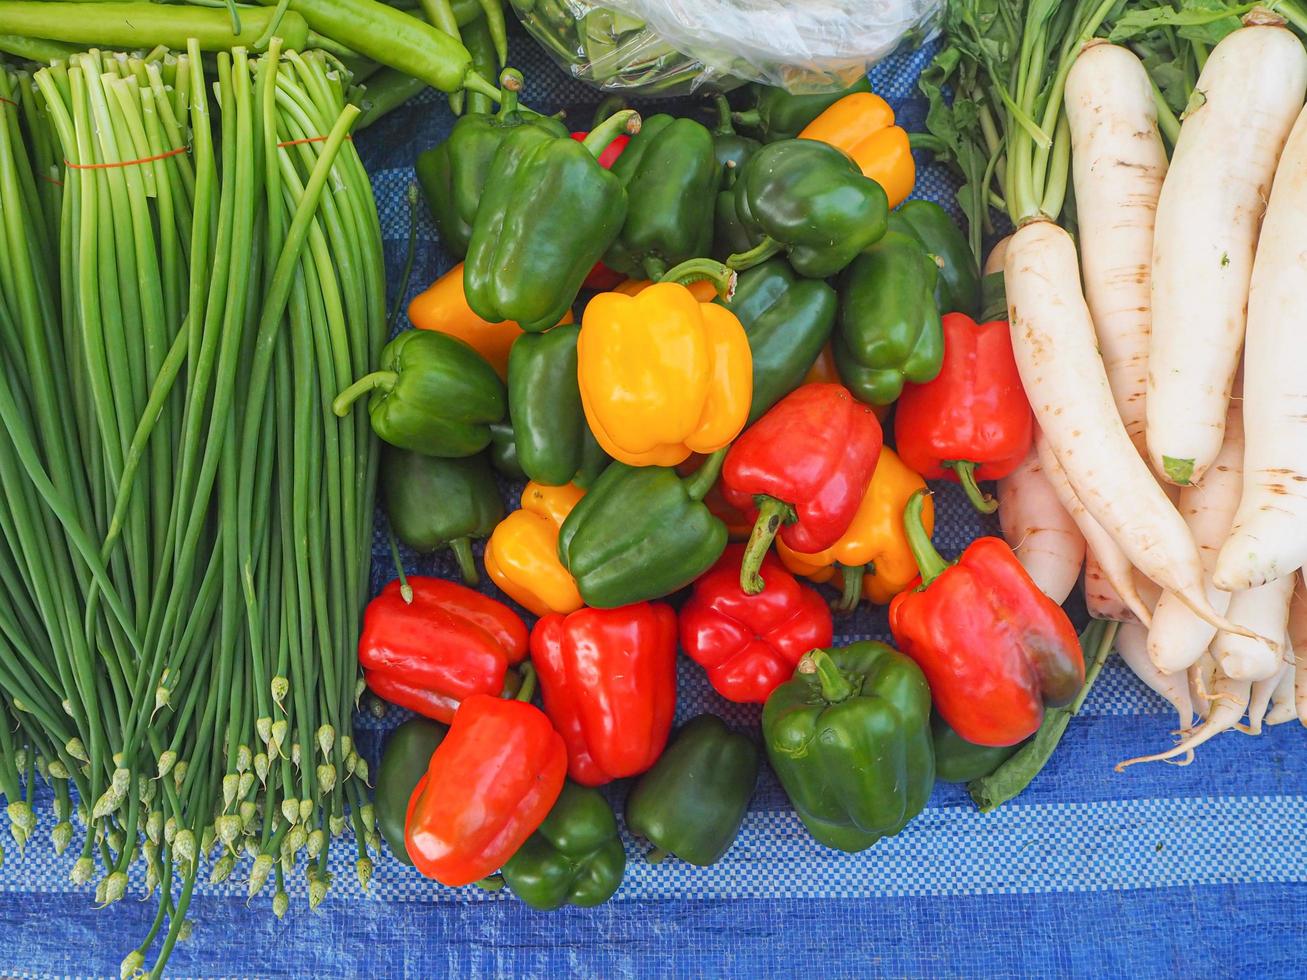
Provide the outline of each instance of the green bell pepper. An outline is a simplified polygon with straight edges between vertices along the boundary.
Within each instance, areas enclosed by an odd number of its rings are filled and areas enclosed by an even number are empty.
[[[393,731],[386,741],[377,778],[374,806],[377,827],[394,855],[402,864],[413,865],[406,848],[405,833],[408,806],[416,785],[426,773],[432,755],[447,733],[446,727],[428,719],[419,717],[405,722]]]
[[[478,575],[470,543],[472,539],[489,537],[506,512],[488,459],[483,455],[454,459],[443,459],[388,447],[383,454],[380,473],[382,492],[390,524],[399,540],[420,553],[430,553],[447,546],[453,551],[465,582],[470,585],[478,584]]]
[[[714,153],[714,138],[707,128],[692,119],[660,114],[644,119],[640,129],[610,168],[626,189],[628,205],[625,223],[602,259],[607,266],[629,277],[657,280],[671,267],[690,258],[705,256],[710,249],[713,231],[713,203],[721,179]]]
[[[963,783],[992,774],[1000,765],[1017,752],[1024,742],[1012,746],[998,747],[979,746],[964,740],[935,712],[931,724],[937,779],[951,783]]]
[[[869,80],[864,74],[849,87],[840,91],[808,95],[793,95],[780,88],[762,85],[756,86],[757,98],[753,109],[733,114],[735,121],[740,125],[759,129],[765,141],[770,142],[797,137],[804,128],[838,100],[849,94],[871,91]]]
[[[583,412],[577,377],[577,342],[581,325],[568,323],[541,334],[523,334],[514,343],[509,356],[508,373],[509,408],[515,440],[517,461],[528,479],[551,487],[573,482],[584,487],[594,480],[609,460],[591,432]]]
[[[836,365],[844,383],[860,400],[873,405],[886,405],[898,398],[906,381],[921,383],[934,379],[941,369],[944,347],[941,319],[933,297],[940,268],[913,238],[897,232],[890,232],[855,259],[841,278],[839,320],[833,342]]]
[[[433,456],[462,457],[481,452],[491,441],[490,425],[503,419],[507,408],[505,387],[489,363],[467,343],[437,331],[411,329],[401,332],[382,349],[379,369],[359,379],[339,394],[333,403],[334,413],[343,418],[362,394],[370,393],[368,408],[373,430],[379,438],[393,446]]]
[[[834,146],[811,140],[787,140],[763,146],[746,164],[734,188],[736,211],[747,233],[760,237],[759,244],[749,251],[731,256],[726,263],[737,270],[747,269],[780,252],[787,252],[794,270],[805,277],[823,279],[837,274],[852,262],[856,256],[883,236],[887,228],[888,200],[880,185],[864,176],[853,160]]]
[[[491,442],[487,450],[493,468],[501,475],[511,480],[525,480],[526,476],[518,459],[514,432],[509,422],[499,422],[490,426]]]
[[[755,789],[759,770],[759,751],[750,737],[731,730],[718,716],[703,713],[684,725],[652,768],[640,777],[627,798],[626,821],[631,832],[649,840],[655,847],[645,858],[654,864],[670,854],[696,866],[707,867],[719,861],[736,839]]]
[[[727,546],[727,526],[701,502],[719,474],[725,450],[712,455],[692,476],[682,479],[673,469],[654,466],[634,467],[614,462],[602,473],[560,527],[558,552],[561,563],[570,571],[586,604],[593,607],[611,608],[666,596],[691,583],[718,560]]]
[[[528,905],[539,910],[554,910],[566,904],[589,908],[604,903],[616,892],[624,877],[626,857],[613,810],[597,790],[576,785],[569,780],[544,821],[502,868],[502,877],[508,888]]]
[[[518,94],[522,85],[522,73],[510,68],[500,75],[500,106],[496,113],[467,113],[455,123],[448,137],[438,145],[419,154],[415,166],[416,175],[445,249],[460,258],[466,255],[478,206],[484,194],[496,153],[508,135],[520,127],[534,128],[540,137],[565,138],[569,135],[566,126],[559,120],[521,109],[518,104]]]
[[[716,99],[719,115],[719,125],[713,130],[715,155],[722,175],[722,186],[715,198],[714,217],[713,256],[723,261],[733,254],[746,252],[760,243],[761,236],[746,229],[736,208],[734,188],[745,164],[762,147],[759,142],[736,133],[731,123],[730,107],[722,95]]]
[[[762,144],[757,140],[737,132],[733,124],[730,104],[724,96],[719,94],[713,99],[718,116],[718,123],[712,130],[714,154],[720,173],[727,170],[737,170],[742,167],[752,155],[760,149]]]
[[[824,281],[797,277],[785,259],[777,257],[739,274],[734,296],[724,305],[735,314],[746,331],[752,356],[753,388],[748,424],[752,424],[769,408],[800,384],[832,333],[838,304],[836,291]]]
[[[912,200],[904,203],[889,216],[889,229],[911,236],[934,260],[939,270],[935,293],[937,307],[940,313],[960,312],[972,317],[978,315],[981,298],[980,271],[967,239],[942,207],[930,201]]]
[[[769,760],[789,798],[810,833],[820,844],[848,852],[862,851],[883,837],[895,835],[924,807],[934,786],[935,774],[930,728],[930,691],[921,669],[909,658],[884,644],[868,641],[839,649],[811,651],[800,663],[793,679],[778,687],[764,704],[762,729]]]
[[[549,135],[535,127],[517,127],[504,140],[487,177],[485,193],[478,208],[464,268],[464,288],[470,308],[488,322],[516,321],[526,332],[540,332],[557,325],[572,305],[587,275],[622,229],[627,213],[626,191],[620,179],[599,165],[597,157],[613,138],[639,118],[632,110],[622,110],[594,129],[583,142]]]

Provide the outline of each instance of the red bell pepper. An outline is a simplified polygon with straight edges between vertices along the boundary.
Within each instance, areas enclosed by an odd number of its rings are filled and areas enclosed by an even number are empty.
[[[930,685],[936,710],[967,743],[996,747],[1014,745],[1034,733],[1042,722],[1045,708],[1070,704],[1084,684],[1085,670],[1077,633],[1064,611],[1038,588],[1004,540],[984,536],[970,543],[955,564],[947,563],[933,547],[922,523],[922,504],[927,491],[919,490],[910,499],[904,514],[905,530],[922,576],[921,586],[894,597],[889,610],[890,626],[898,646],[920,666]]]
[[[625,277],[611,269],[601,261],[595,263],[583,284],[584,288],[597,291],[608,291],[623,281]],[[614,162],[621,156],[630,140],[630,136],[626,134],[619,134],[604,149],[597,158],[597,162],[605,170],[611,169]],[[572,139],[583,143],[588,135],[588,131],[577,131],[570,134]]]
[[[529,668],[517,700],[507,700],[479,694],[466,699],[455,714],[450,729],[432,755],[426,772],[416,785],[407,810],[405,839],[408,855],[422,874],[451,887],[475,883],[500,869],[542,823],[563,789],[567,764],[565,744],[542,711],[528,703],[535,687]]]
[[[749,595],[741,589],[738,571],[745,547],[738,544],[730,546],[716,565],[694,583],[693,593],[679,613],[681,646],[690,657],[705,668],[712,687],[728,701],[762,703],[775,688],[790,679],[799,660],[811,649],[829,647],[833,639],[832,613],[820,594],[791,575],[774,555],[767,554],[759,570],[766,587],[761,594]]]
[[[539,619],[530,637],[531,656],[539,677],[545,711],[566,742],[571,779],[584,785],[595,786],[646,771],[662,753],[670,731],[676,701],[676,615],[667,604],[643,602],[613,609],[585,608],[567,615],[551,614]]]
[[[725,458],[722,480],[726,502],[748,513],[754,524],[741,567],[741,586],[747,594],[757,594],[765,586],[757,571],[776,533],[794,551],[811,554],[833,546],[850,526],[872,477],[882,446],[882,428],[870,407],[855,399],[847,389],[837,384],[805,384],[783,398],[737,439]]]
[[[391,581],[367,607],[358,652],[366,683],[378,696],[448,725],[462,700],[477,694],[498,695],[503,691],[508,667],[525,659],[529,637],[525,624],[508,606],[463,585],[438,578],[415,576],[408,578],[413,601],[404,600],[399,581]]]
[[[961,483],[973,505],[983,513],[993,513],[998,503],[977,487],[978,480],[998,480],[1011,474],[1028,454],[1033,438],[1033,413],[1022,386],[1014,358],[1009,326],[1005,320],[978,324],[962,313],[951,313],[942,318],[945,343],[942,367],[936,379],[922,384],[907,383],[898,401],[895,419],[896,450],[907,465],[928,479],[948,479]]]

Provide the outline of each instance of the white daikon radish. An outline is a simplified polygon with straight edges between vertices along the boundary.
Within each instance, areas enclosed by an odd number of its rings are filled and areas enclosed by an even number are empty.
[[[1116,636],[1116,648],[1122,659],[1143,683],[1170,703],[1176,710],[1179,720],[1178,729],[1188,729],[1193,722],[1193,709],[1187,676],[1185,672],[1165,673],[1157,669],[1149,658],[1147,650],[1147,631],[1139,624],[1123,624],[1118,630]]]
[[[1238,405],[1232,402],[1227,418],[1225,441],[1220,452],[1199,484],[1181,487],[1178,508],[1192,534],[1200,554],[1208,600],[1219,613],[1227,614],[1230,594],[1212,586],[1211,576],[1219,549],[1227,538],[1242,489],[1243,424]],[[1216,635],[1216,628],[1196,615],[1173,594],[1164,593],[1156,606],[1149,634],[1149,655],[1158,668],[1164,671],[1184,670],[1202,656]]]
[[[1012,548],[1022,565],[1042,591],[1060,605],[1064,602],[1077,582],[1085,556],[1085,539],[1043,472],[1033,445],[1025,460],[1010,475],[997,482],[998,511],[1003,537]]]
[[[1007,249],[1011,236],[1009,235],[999,240],[990,251],[982,268],[982,277],[1003,272]]]
[[[1138,615],[1121,596],[1108,578],[1101,563],[1092,551],[1087,549],[1084,566],[1083,587],[1083,596],[1086,608],[1091,618],[1128,624],[1142,625]]]
[[[1289,575],[1256,588],[1232,593],[1227,615],[1264,636],[1281,638],[1281,649],[1274,651],[1258,641],[1218,631],[1211,648],[1223,672],[1233,679],[1257,682],[1277,676],[1283,661],[1283,639],[1287,634],[1290,601],[1297,575]]]
[[[1188,669],[1188,675],[1191,698],[1195,713],[1203,720],[1207,719],[1210,709],[1210,692],[1215,681],[1217,669],[1215,661],[1208,650]]]
[[[1076,495],[1055,457],[1052,448],[1041,432],[1036,430],[1034,446],[1043,474],[1064,508],[1079,529],[1087,545],[1086,556],[1093,554],[1103,576],[1126,607],[1132,611],[1139,622],[1148,623],[1151,619],[1150,613],[1135,587],[1132,567],[1114,540],[1088,512]]]
[[[1141,455],[1145,455],[1145,402],[1151,314],[1151,277],[1154,219],[1168,160],[1160,133],[1150,79],[1138,58],[1128,49],[1099,40],[1089,42],[1076,59],[1066,80],[1065,106],[1072,142],[1072,163],[1085,298],[1092,317],[1110,387],[1125,428]]]
[[[1276,164],[1307,91],[1307,51],[1279,17],[1258,8],[1245,19],[1246,26],[1226,36],[1210,53],[1200,75],[1179,135],[1157,208],[1152,267],[1152,324],[1146,404],[1148,449],[1154,468],[1173,483],[1198,482],[1220,450],[1230,389],[1242,347],[1254,251]],[[1231,588],[1233,583],[1218,575],[1217,581]]]
[[[1144,762],[1180,760],[1175,763],[1183,766],[1193,760],[1193,750],[1217,735],[1235,727],[1244,715],[1249,703],[1251,692],[1250,682],[1230,679],[1218,667],[1210,691],[1206,696],[1209,701],[1207,717],[1200,725],[1184,733],[1186,737],[1170,749],[1159,753],[1126,760],[1114,766],[1119,773],[1129,766]]]
[[[1257,637],[1214,610],[1207,599],[1198,550],[1185,523],[1134,448],[1118,414],[1097,347],[1093,325],[1081,291],[1074,244],[1066,232],[1048,221],[1034,221],[1019,228],[1010,241],[1005,267],[1005,283],[1014,352],[1022,381],[1043,436],[1080,502],[1121,549],[1128,561],[1161,587],[1175,593],[1201,617],[1229,632]],[[1106,558],[1087,533],[1086,538],[1102,560]],[[1278,638],[1265,640],[1278,650]]]
[[[1272,677],[1254,682],[1251,687],[1250,699],[1247,711],[1248,723],[1235,726],[1241,731],[1247,734],[1256,736],[1262,734],[1263,724],[1275,724],[1270,719],[1268,714],[1274,694],[1278,691],[1289,672],[1290,664],[1281,663],[1279,669]]]
[[[1231,534],[1221,550],[1214,578],[1224,589],[1250,588],[1293,572],[1307,561],[1307,343],[1307,133],[1306,111],[1298,118],[1280,161],[1260,235],[1248,299],[1242,410],[1246,434],[1242,497]]]
[[[1295,664],[1295,699],[1298,720],[1307,727],[1307,588],[1304,588],[1304,581],[1300,580],[1295,589],[1290,608],[1289,639],[1294,652]]]
[[[1264,719],[1265,725],[1272,726],[1296,720],[1297,716],[1295,697],[1296,675],[1297,671],[1295,662],[1286,665],[1272,694],[1270,708]]]

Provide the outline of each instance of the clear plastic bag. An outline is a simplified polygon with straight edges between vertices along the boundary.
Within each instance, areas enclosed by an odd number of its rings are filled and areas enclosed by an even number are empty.
[[[523,24],[571,74],[606,90],[645,95],[681,95],[704,87],[725,91],[747,80],[779,86],[797,94],[845,88],[910,35],[920,39],[931,33],[944,0],[602,0],[511,0]]]

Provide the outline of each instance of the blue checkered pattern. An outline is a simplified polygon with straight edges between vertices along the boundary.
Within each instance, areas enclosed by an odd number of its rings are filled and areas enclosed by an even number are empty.
[[[176,950],[170,969],[176,976],[347,977],[758,977],[803,972],[814,977],[1223,976],[1302,976],[1307,936],[1307,738],[1299,725],[1284,725],[1257,739],[1229,733],[1204,748],[1189,768],[1158,765],[1113,773],[1114,762],[1169,744],[1172,711],[1115,660],[1108,665],[1049,767],[1018,800],[987,816],[975,811],[961,787],[939,784],[926,811],[898,836],[852,857],[824,849],[808,838],[772,775],[765,771],[740,837],[719,865],[703,870],[674,861],[649,867],[628,838],[628,874],[615,900],[598,909],[537,913],[506,895],[442,888],[389,859],[379,859],[369,896],[356,893],[351,846],[332,852],[337,887],[317,914],[307,912],[304,881],[289,881],[293,912],[281,923],[272,917],[265,898],[246,908],[243,881],[203,887],[193,910],[195,936]],[[127,900],[101,912],[67,882],[73,855],[56,859],[44,843],[53,820],[44,806],[32,846],[21,861],[11,847],[0,873],[0,976],[115,976],[121,956],[148,928],[154,905],[129,900],[144,890],[135,877]],[[428,94],[360,136],[359,146],[375,182],[393,291],[403,259],[408,223],[405,195],[415,155],[446,133],[452,120],[444,102]],[[527,71],[526,103],[545,111],[578,106],[574,119],[587,121],[594,94],[558,71],[524,39],[515,38],[515,60]],[[873,86],[893,103],[907,128],[920,128],[925,111],[913,84],[929,52],[896,56],[872,71]],[[937,544],[949,556],[995,525],[978,517],[953,486],[939,485]],[[740,727],[756,725],[758,708],[725,703],[712,692],[695,664],[681,660],[679,718],[712,709]],[[411,294],[451,265],[424,214]],[[883,613],[865,606],[838,623],[838,641],[889,637]],[[360,716],[357,739],[376,767],[381,737],[407,713],[393,708],[384,719]],[[954,208],[952,182],[940,169],[922,165],[915,194]],[[404,554],[409,573],[454,575],[453,560]],[[374,590],[393,575],[379,527],[373,578]],[[624,789],[607,789],[619,810]]]

